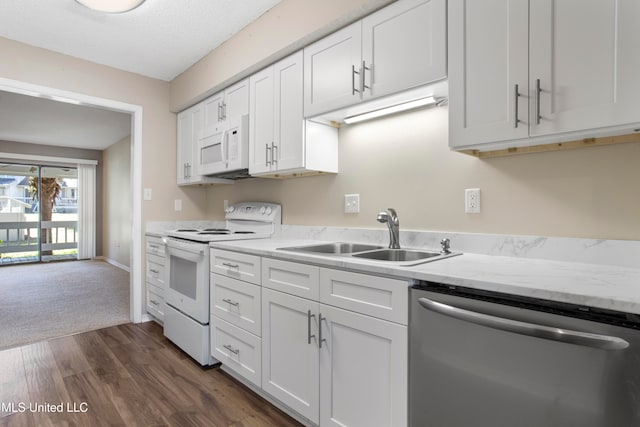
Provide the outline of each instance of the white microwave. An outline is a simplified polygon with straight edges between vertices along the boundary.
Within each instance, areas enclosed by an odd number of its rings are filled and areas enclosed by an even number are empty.
[[[197,163],[198,175],[213,175],[228,178],[235,178],[246,177],[248,172],[248,115],[240,115],[203,129],[198,138]]]

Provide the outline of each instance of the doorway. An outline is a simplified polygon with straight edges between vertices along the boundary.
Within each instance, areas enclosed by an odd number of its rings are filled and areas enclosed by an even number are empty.
[[[67,102],[107,109],[128,113],[132,115],[131,128],[131,222],[132,240],[131,244],[130,305],[130,319],[135,323],[143,321],[144,306],[142,298],[142,285],[143,281],[142,268],[142,206],[140,194],[142,193],[142,132],[143,110],[142,106],[83,94],[0,77],[0,90],[27,95],[43,97],[61,102]]]
[[[78,247],[78,177],[76,168],[25,164],[0,163],[0,265],[67,260],[77,259]]]

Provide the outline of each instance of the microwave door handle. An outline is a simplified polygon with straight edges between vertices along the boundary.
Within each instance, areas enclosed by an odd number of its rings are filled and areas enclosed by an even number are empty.
[[[623,339],[616,337],[582,332],[530,323],[489,315],[468,310],[420,297],[417,302],[425,309],[450,317],[463,321],[468,322],[495,329],[529,336],[604,350],[620,350],[628,347],[629,343]]]
[[[221,147],[222,161],[223,159],[225,165],[225,169],[228,168],[228,148],[227,133],[226,129],[225,129],[222,134],[221,143]]]

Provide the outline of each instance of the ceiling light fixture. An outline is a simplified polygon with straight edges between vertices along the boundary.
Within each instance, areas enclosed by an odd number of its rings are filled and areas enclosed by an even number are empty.
[[[415,109],[426,106],[438,104],[439,100],[432,96],[427,97],[388,107],[344,118],[345,124],[350,124],[359,122],[404,111]]]
[[[121,13],[130,11],[136,8],[142,4],[146,0],[75,0],[84,6],[97,11],[109,13]]]

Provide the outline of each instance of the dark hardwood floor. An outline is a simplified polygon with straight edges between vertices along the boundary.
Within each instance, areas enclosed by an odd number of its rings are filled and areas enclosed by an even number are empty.
[[[140,324],[127,324],[0,351],[0,426],[146,426],[279,427],[301,425],[219,369],[203,369],[164,337],[160,326],[152,322]]]

